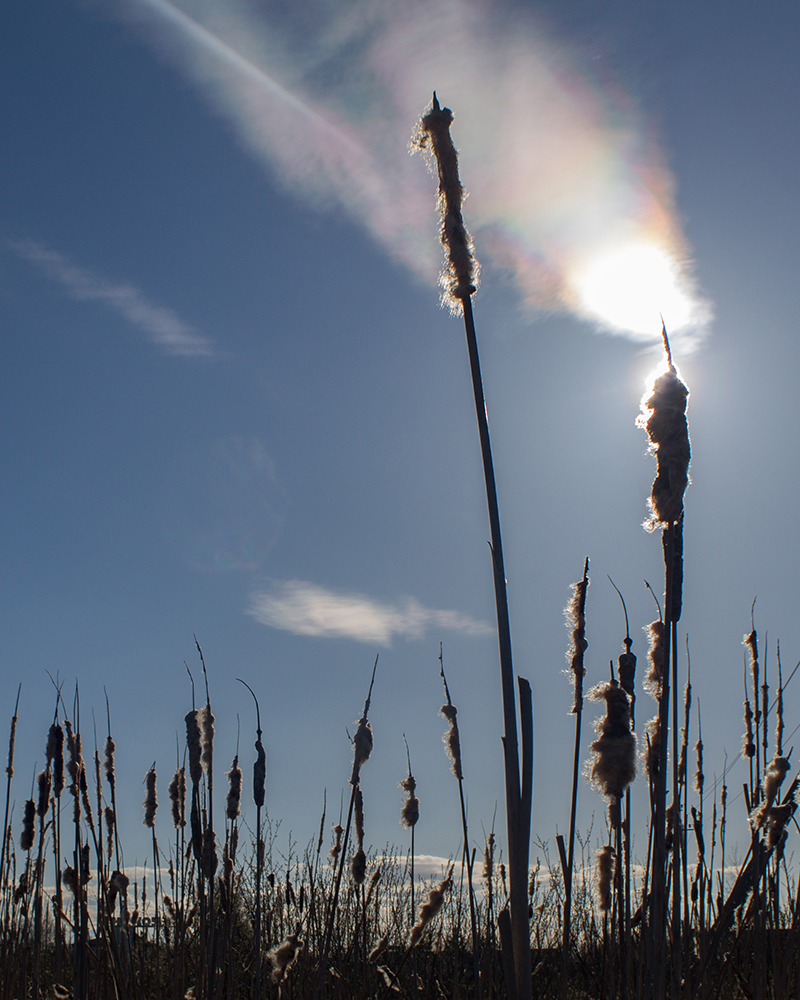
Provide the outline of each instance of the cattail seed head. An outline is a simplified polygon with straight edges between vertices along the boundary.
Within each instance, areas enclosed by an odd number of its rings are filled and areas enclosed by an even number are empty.
[[[454,116],[449,108],[441,108],[434,93],[431,108],[420,119],[415,127],[410,144],[412,151],[419,150],[426,154],[430,166],[435,167],[439,182],[437,207],[440,215],[440,239],[445,252],[446,262],[440,280],[442,291],[442,303],[458,315],[463,310],[463,300],[476,292],[480,267],[475,259],[472,240],[464,225],[462,211],[464,192],[459,176],[457,155],[449,130]]]
[[[614,679],[594,687],[587,696],[593,700],[604,700],[606,704],[606,715],[594,723],[598,738],[590,745],[594,756],[589,767],[589,779],[596,789],[608,799],[618,799],[634,779],[636,771],[636,738],[631,731],[630,716],[630,702],[627,694]]]
[[[703,753],[704,745],[701,737],[699,736],[695,746],[697,765],[694,781],[694,787],[702,799],[704,785],[703,760]]]
[[[585,613],[586,593],[589,582],[587,574],[588,564],[587,560],[583,578],[572,586],[573,595],[564,611],[567,626],[570,631],[570,644],[566,655],[569,666],[568,673],[572,675],[574,700],[570,714],[578,714],[581,710],[583,698],[583,679],[585,675],[584,656],[588,643],[585,637]]]
[[[645,728],[646,736],[645,768],[646,772],[651,780],[655,781],[659,772],[662,748],[661,743],[661,735],[660,716],[658,714],[648,722]]]
[[[364,882],[366,874],[366,856],[362,847],[359,847],[355,854],[352,856],[350,869],[352,877],[355,883],[360,885]]]
[[[143,803],[145,814],[143,822],[149,828],[153,829],[155,824],[155,818],[157,807],[156,780],[156,772],[153,766],[148,771],[145,778],[146,790],[146,797]]]
[[[344,832],[344,829],[341,824],[336,824],[333,828],[333,832],[335,836],[335,842],[329,853],[330,859],[335,862],[338,858],[341,851],[342,836]]]
[[[19,842],[20,849],[24,851],[29,851],[33,847],[34,839],[34,828],[36,812],[36,803],[32,800],[26,800],[24,808],[22,831]]]
[[[761,804],[751,817],[751,821],[755,829],[759,829],[763,826],[774,803],[781,785],[786,775],[791,768],[788,758],[776,755],[769,764],[766,769],[762,783],[762,792],[763,800]]]
[[[409,775],[398,784],[406,793],[401,812],[401,821],[402,825],[409,829],[413,828],[419,820],[419,799],[415,796],[416,782],[413,776],[409,771]]]
[[[408,947],[412,948],[419,942],[426,927],[440,911],[443,905],[446,893],[452,885],[452,868],[446,878],[436,887],[430,891],[428,899],[419,909],[416,923],[412,928],[409,936]]]
[[[213,742],[215,731],[214,725],[215,719],[209,703],[200,713],[199,721],[201,728],[202,748],[201,759],[202,765],[208,779],[209,785],[213,787]]]
[[[491,883],[493,876],[495,835],[491,831],[487,838],[484,854],[483,877],[487,882]]]
[[[609,845],[605,845],[596,854],[598,885],[598,893],[599,907],[602,912],[607,912],[611,909],[612,897],[612,888],[616,857],[613,848]]]
[[[266,759],[265,751],[261,740],[257,739],[255,746],[257,753],[257,759],[254,765],[253,776],[253,788],[254,802],[257,807],[263,807],[265,799]]]
[[[115,814],[114,809],[110,806],[106,806],[104,813],[107,835],[107,856],[109,861],[111,860],[114,843],[115,819]]]
[[[295,933],[290,935],[278,946],[267,954],[273,969],[272,978],[275,983],[280,983],[295,960],[304,942],[299,938],[300,930],[300,924],[296,924]]]
[[[14,773],[14,769],[13,765],[14,757],[15,737],[18,718],[16,714],[11,718],[8,752],[6,771],[7,777],[12,778]]]
[[[194,709],[185,715],[187,745],[189,756],[189,770],[192,783],[196,786],[201,781],[203,772],[202,763],[202,738],[200,718],[200,711]]]
[[[106,779],[113,792],[115,786],[115,766],[114,757],[116,746],[110,733],[105,742],[104,753],[104,768]]]
[[[688,471],[691,453],[686,412],[689,391],[678,375],[668,354],[668,369],[655,379],[652,387],[643,398],[637,424],[646,430],[650,441],[650,449],[657,457],[657,470],[648,504],[651,516],[644,526],[651,530],[678,521],[683,513],[683,497],[689,481]]]
[[[457,718],[457,707],[449,703],[441,707],[440,714],[446,718],[450,724],[448,730],[443,737],[446,751],[450,759],[453,773],[460,781],[463,777],[460,742]]]
[[[62,727],[57,724],[52,724],[48,733],[47,756],[48,763],[52,763],[53,785],[53,795],[59,800],[64,787],[64,733]]]
[[[202,867],[203,873],[208,880],[212,880],[216,871],[218,863],[215,834],[209,822],[203,833]]]
[[[185,767],[180,767],[176,771],[170,783],[168,793],[170,798],[172,819],[175,829],[180,829],[186,826],[185,810],[186,788]]]
[[[240,815],[240,806],[242,782],[242,771],[238,764],[238,753],[233,760],[231,769],[227,774],[229,782],[229,788],[226,805],[226,815],[229,820],[234,820]]]
[[[379,940],[368,956],[368,961],[372,963],[376,961],[378,957],[386,951],[388,947],[388,935],[384,934]]]
[[[620,686],[632,699],[635,694],[635,674],[637,662],[637,656],[631,652],[632,640],[626,638],[625,643],[626,649],[618,658],[618,674]]]
[[[648,654],[649,668],[643,685],[646,691],[657,701],[660,697],[666,666],[666,632],[663,620],[659,619],[645,627],[649,644]]]
[[[744,718],[746,730],[743,738],[742,749],[742,754],[747,758],[752,758],[755,756],[756,748],[754,740],[753,723],[753,713],[749,698],[744,701]]]
[[[52,781],[50,769],[48,768],[38,774],[38,797],[37,812],[40,818],[44,817],[48,811]]]
[[[364,825],[363,796],[360,787],[356,787],[354,797],[354,817],[357,842],[359,847],[363,846],[364,836]]]
[[[372,728],[365,715],[359,720],[353,740],[354,754],[354,761],[350,784],[354,785],[358,784],[361,766],[368,760],[373,748],[373,733]]]

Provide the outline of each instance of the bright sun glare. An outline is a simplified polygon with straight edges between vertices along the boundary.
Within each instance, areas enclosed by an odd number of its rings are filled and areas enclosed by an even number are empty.
[[[583,313],[614,329],[644,336],[660,335],[662,315],[669,330],[676,330],[691,324],[695,318],[695,303],[691,295],[687,293],[678,265],[665,251],[653,244],[639,242],[599,254],[571,272],[570,283],[577,299],[578,306]]]

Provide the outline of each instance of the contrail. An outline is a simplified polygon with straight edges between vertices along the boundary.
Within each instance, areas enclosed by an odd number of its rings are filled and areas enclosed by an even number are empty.
[[[210,31],[166,0],[138,0],[172,24],[189,38],[223,61],[274,96],[278,98],[306,119],[329,134],[356,153],[363,155],[363,148],[343,132],[252,63]]]

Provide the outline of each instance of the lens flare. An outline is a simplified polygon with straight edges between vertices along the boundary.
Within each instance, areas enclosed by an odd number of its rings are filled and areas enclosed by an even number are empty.
[[[658,340],[662,319],[673,334],[691,326],[698,318],[697,297],[674,257],[654,243],[637,242],[604,250],[568,271],[567,284],[575,299],[575,308],[587,317],[609,328],[654,341]]]

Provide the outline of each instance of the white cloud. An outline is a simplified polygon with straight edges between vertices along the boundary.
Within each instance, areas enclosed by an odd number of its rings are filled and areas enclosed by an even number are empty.
[[[383,603],[364,595],[332,591],[308,582],[294,580],[275,584],[269,591],[254,593],[246,612],[263,624],[300,635],[353,639],[360,642],[389,646],[394,635],[419,640],[431,626],[478,636],[493,634],[493,627],[484,622],[474,620],[455,611],[428,609],[411,597],[393,604]]]
[[[76,265],[66,256],[33,240],[17,241],[8,240],[7,244],[18,256],[38,266],[48,277],[61,284],[73,299],[100,301],[118,313],[132,325],[147,335],[150,340],[171,354],[187,356],[209,356],[213,354],[213,345],[209,338],[198,333],[169,309],[149,302],[139,290],[127,283],[115,284],[89,270]]]

